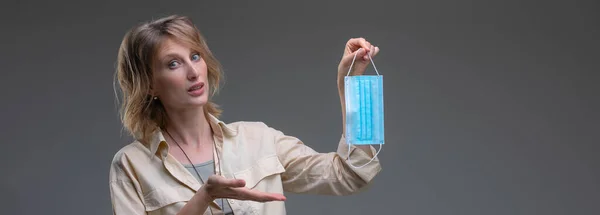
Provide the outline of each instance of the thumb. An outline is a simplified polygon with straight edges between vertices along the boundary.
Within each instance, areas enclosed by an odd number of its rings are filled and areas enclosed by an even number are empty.
[[[211,184],[220,187],[244,187],[245,185],[245,181],[241,179],[228,179],[221,176],[215,175],[213,175],[209,177],[207,181],[207,184]]]
[[[221,182],[221,185],[227,187],[244,187],[245,185],[246,184],[244,180],[240,179],[227,179],[223,178]]]

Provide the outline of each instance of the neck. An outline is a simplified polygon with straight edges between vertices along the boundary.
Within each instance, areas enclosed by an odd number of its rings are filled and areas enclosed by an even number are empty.
[[[175,141],[181,145],[187,145],[195,147],[200,146],[198,145],[208,143],[212,141],[212,131],[206,115],[205,114],[202,108],[200,110],[196,109],[186,110],[167,110],[169,120],[166,129],[171,136],[175,139]]]

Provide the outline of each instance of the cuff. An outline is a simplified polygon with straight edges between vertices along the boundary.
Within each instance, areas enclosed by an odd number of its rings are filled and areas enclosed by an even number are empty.
[[[378,151],[370,144],[369,147],[373,156],[368,155],[367,153],[353,145],[347,145],[346,139],[344,135],[342,135],[339,142],[338,147],[337,153],[342,159],[345,164],[364,180],[367,182],[371,181],[381,170],[381,166],[378,157],[373,158]],[[352,167],[355,166],[364,166],[360,168]],[[364,164],[369,163],[366,165]]]

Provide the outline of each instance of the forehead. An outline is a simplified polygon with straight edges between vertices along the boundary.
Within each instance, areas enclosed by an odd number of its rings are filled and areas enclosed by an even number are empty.
[[[171,37],[166,37],[161,43],[158,48],[157,53],[158,57],[162,57],[167,55],[181,53],[187,53],[192,51],[193,49],[192,45]]]

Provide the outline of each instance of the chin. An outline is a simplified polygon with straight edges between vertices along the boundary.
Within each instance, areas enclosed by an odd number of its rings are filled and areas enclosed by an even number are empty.
[[[203,106],[207,104],[208,103],[208,99],[204,96],[200,96],[202,97],[193,98],[189,103],[189,105],[194,106]]]

